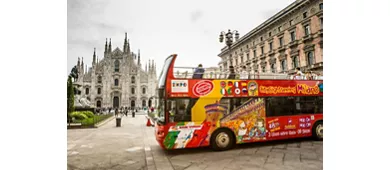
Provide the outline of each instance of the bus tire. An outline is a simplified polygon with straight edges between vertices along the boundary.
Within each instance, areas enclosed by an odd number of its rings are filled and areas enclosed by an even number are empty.
[[[319,121],[317,121],[314,125],[312,129],[312,135],[315,140],[323,140],[323,121],[321,120]]]
[[[231,149],[234,146],[235,142],[235,138],[231,130],[225,128],[222,128],[218,129],[212,134],[211,139],[211,146],[213,150],[218,151],[222,151]]]

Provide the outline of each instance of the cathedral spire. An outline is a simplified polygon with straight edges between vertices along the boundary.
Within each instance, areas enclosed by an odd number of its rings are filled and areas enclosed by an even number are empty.
[[[80,67],[80,57],[78,57],[77,67]]]
[[[128,38],[127,47],[127,53],[130,54],[130,42]]]
[[[127,51],[126,47],[127,49],[127,32],[125,32],[125,37],[124,41],[123,52],[126,53]]]
[[[108,49],[106,48],[108,48],[107,45],[107,39],[106,37],[105,48],[104,53],[106,53]]]
[[[96,61],[96,48],[94,48],[93,59],[92,64],[95,65]]]
[[[151,69],[153,73],[154,71],[154,60],[152,60],[152,64]]]
[[[140,50],[138,48],[138,65],[140,65]]]
[[[147,61],[145,64],[145,72],[147,72]]]
[[[110,38],[108,50],[108,52],[112,52],[111,42],[111,38]]]

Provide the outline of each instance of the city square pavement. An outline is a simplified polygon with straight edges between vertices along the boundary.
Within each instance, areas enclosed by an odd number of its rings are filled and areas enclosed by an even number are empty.
[[[161,149],[154,138],[154,127],[146,127],[146,118],[140,111],[134,119],[130,116],[122,118],[122,127],[115,127],[115,119],[110,120],[99,128],[89,129],[74,129],[68,130],[67,139],[68,143],[67,154],[67,162],[69,170],[115,169],[120,170],[135,170],[139,169],[152,170],[227,170],[245,169],[268,170],[294,170],[316,170],[323,169],[322,157],[323,149],[322,142],[308,139],[281,141],[262,143],[256,143],[240,145],[231,150],[222,152],[215,152],[208,148],[186,149],[166,151]]]

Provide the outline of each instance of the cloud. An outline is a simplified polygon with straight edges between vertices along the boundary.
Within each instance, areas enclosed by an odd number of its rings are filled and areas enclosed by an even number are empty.
[[[191,11],[190,18],[191,22],[195,22],[199,20],[203,15],[203,12],[201,10],[197,10],[192,12]]]

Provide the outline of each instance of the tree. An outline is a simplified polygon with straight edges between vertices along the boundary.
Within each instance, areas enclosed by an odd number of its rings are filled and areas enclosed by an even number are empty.
[[[69,123],[70,119],[70,115],[74,110],[74,92],[73,88],[72,77],[70,76],[68,76],[67,87],[67,118]]]

